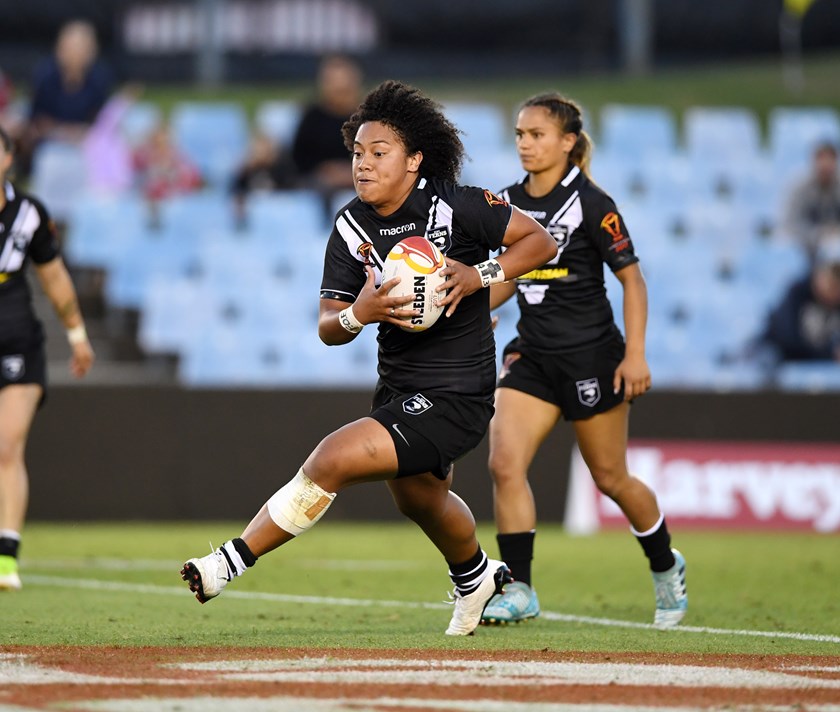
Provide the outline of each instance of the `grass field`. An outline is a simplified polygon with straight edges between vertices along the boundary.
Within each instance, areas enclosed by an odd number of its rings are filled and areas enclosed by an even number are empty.
[[[556,526],[542,526],[538,533],[535,577],[544,613],[542,619],[518,626],[480,629],[474,637],[453,639],[443,635],[451,611],[442,603],[450,586],[443,561],[417,528],[410,524],[324,522],[306,536],[267,556],[215,600],[199,606],[177,574],[184,558],[202,554],[240,531],[241,523],[161,524],[30,524],[25,533],[22,569],[24,591],[3,595],[3,644],[19,646],[100,645],[127,646],[282,646],[310,648],[622,651],[826,655],[840,655],[840,537],[779,533],[767,534],[678,532],[674,543],[687,555],[690,610],[683,629],[672,632],[652,630],[652,587],[639,546],[627,532],[606,532],[586,538],[572,538]],[[492,529],[481,526],[481,539],[490,553],[496,554]]]

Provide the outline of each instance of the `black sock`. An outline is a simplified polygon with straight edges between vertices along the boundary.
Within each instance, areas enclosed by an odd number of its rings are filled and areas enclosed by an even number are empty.
[[[463,596],[470,594],[477,588],[483,579],[487,568],[487,557],[484,551],[479,547],[473,557],[464,562],[456,564],[448,562],[450,577],[457,591]]]
[[[654,572],[664,572],[674,566],[675,560],[670,547],[671,539],[664,516],[663,516],[658,527],[654,530],[641,536],[634,529],[633,531],[650,563],[650,569]]]
[[[19,554],[20,540],[8,537],[0,537],[0,555],[9,556],[17,558]]]
[[[502,534],[496,536],[501,558],[508,566],[515,581],[522,582],[531,586],[531,562],[533,557],[535,530],[525,532]]]
[[[232,539],[232,544],[241,557],[244,564],[248,567],[252,567],[256,562],[258,558],[251,551],[242,538]]]

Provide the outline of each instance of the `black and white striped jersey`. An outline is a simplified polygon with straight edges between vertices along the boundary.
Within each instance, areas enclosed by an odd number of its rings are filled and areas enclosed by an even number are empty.
[[[524,187],[526,179],[501,191],[500,196],[533,217],[549,231],[558,243],[557,255],[545,265],[517,278],[517,298],[521,315],[517,328],[523,346],[541,352],[575,351],[604,343],[617,333],[612,310],[606,292],[603,267],[605,262],[614,273],[638,261],[630,236],[612,198],[596,185],[576,166],[572,166],[565,176],[548,195],[538,198],[529,197]]]
[[[367,259],[375,269],[376,285],[380,285],[383,260],[397,242],[411,236],[425,236],[436,244],[446,256],[469,265],[475,265],[489,258],[490,253],[500,248],[512,211],[511,205],[489,192],[479,188],[459,186],[441,180],[421,178],[403,205],[392,215],[383,218],[370,206],[356,198],[338,212],[326,251],[320,297],[353,303],[367,280],[364,265]],[[490,319],[488,290],[480,290],[461,301],[451,319],[444,316],[424,332],[412,333],[386,323],[379,323],[379,376],[394,391],[438,390],[480,396],[492,396],[495,380],[495,346]]]
[[[0,352],[26,351],[40,346],[43,338],[43,330],[33,310],[31,294],[24,270],[30,259],[37,264],[45,264],[59,255],[59,247],[54,227],[41,201],[18,190],[7,181],[4,186],[6,205],[0,213]]]

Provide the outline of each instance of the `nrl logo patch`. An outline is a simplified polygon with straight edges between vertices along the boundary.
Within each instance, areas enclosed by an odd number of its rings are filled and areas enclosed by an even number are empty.
[[[17,381],[25,374],[25,363],[22,355],[4,356],[0,362],[0,372],[7,381]]]
[[[402,407],[405,413],[412,415],[418,415],[426,411],[432,407],[433,403],[424,396],[419,393],[402,402]]]
[[[598,403],[601,396],[599,383],[597,377],[576,382],[577,391],[579,400],[582,404],[588,407],[592,407]]]

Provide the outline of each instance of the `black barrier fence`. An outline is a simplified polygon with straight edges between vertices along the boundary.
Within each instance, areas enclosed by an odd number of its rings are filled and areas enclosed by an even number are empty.
[[[162,387],[53,387],[46,404],[36,417],[27,453],[31,484],[30,521],[224,519],[247,521],[270,495],[292,477],[312,449],[331,431],[367,413],[371,396],[368,392],[288,391],[204,391]],[[652,392],[633,405],[630,436],[638,438],[777,442],[840,442],[840,396],[773,393],[725,394]],[[562,521],[573,438],[570,425],[560,424],[541,451],[530,473],[541,521]],[[486,468],[487,440],[457,464],[453,489],[469,503],[478,520],[492,520],[492,493]],[[371,483],[349,488],[337,498],[329,513],[330,519],[400,519],[384,483]]]
[[[28,82],[37,59],[49,54],[60,25],[71,19],[87,19],[95,25],[105,57],[122,81],[181,82],[201,80],[206,70],[222,81],[272,82],[312,77],[312,58],[329,51],[346,51],[362,58],[369,76],[440,76],[464,78],[544,74],[621,68],[628,61],[623,48],[640,32],[656,66],[779,53],[779,21],[783,0],[611,0],[484,0],[480,3],[439,0],[129,0],[0,0],[0,67],[18,82]],[[836,48],[840,17],[840,4],[831,0],[815,0],[803,20],[801,37],[804,49]]]

